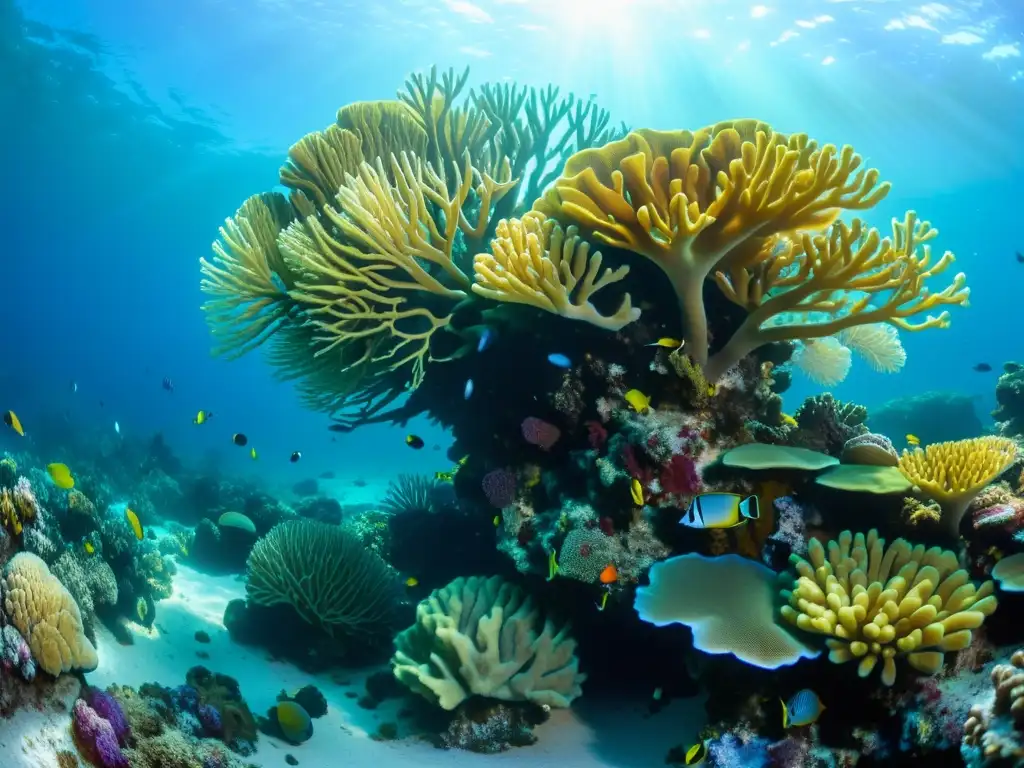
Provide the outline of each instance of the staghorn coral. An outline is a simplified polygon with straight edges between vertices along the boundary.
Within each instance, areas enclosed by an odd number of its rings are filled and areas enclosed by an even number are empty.
[[[918,447],[911,451],[905,450],[899,460],[899,469],[922,494],[938,503],[942,510],[941,525],[946,534],[955,540],[959,535],[960,523],[971,502],[986,486],[994,481],[1013,464],[1017,454],[1016,443],[1006,438],[990,436],[957,441],[932,444],[923,449]]]
[[[550,618],[543,621],[530,596],[514,584],[495,577],[459,577],[445,587],[435,591],[418,605],[416,623],[395,638],[396,651],[392,664],[396,678],[411,689],[446,710],[451,710],[473,695],[512,701],[527,701],[552,707],[567,707],[581,693],[580,686],[586,677],[578,671],[574,642],[569,636],[567,628],[558,629]]]
[[[25,638],[39,666],[45,671],[55,676],[73,669],[93,670],[99,662],[96,651],[85,635],[80,611],[72,596],[56,577],[51,574],[45,562],[32,554],[23,552],[11,559],[4,570],[4,611],[9,622],[14,625]]]
[[[395,604],[393,578],[386,565],[375,553],[364,548],[355,535],[340,527],[309,520],[295,520],[279,524],[255,544],[247,562],[247,595],[252,602],[264,606],[291,605],[303,620],[335,637],[358,635],[373,636],[386,632],[392,623]]]
[[[492,300],[529,305],[570,319],[580,320],[610,331],[617,331],[640,317],[640,310],[632,307],[629,294],[625,294],[617,311],[612,315],[602,315],[589,299],[607,285],[621,281],[629,272],[628,266],[601,271],[602,257],[599,252],[589,253],[589,244],[579,238],[575,227],[562,228],[552,219],[545,220],[537,214],[528,214],[519,219],[503,220],[497,225],[496,237],[490,242],[491,254],[477,254],[474,259],[475,282],[472,287],[474,293]]]
[[[887,547],[875,529],[865,534],[844,531],[825,548],[816,538],[809,543],[807,559],[795,555],[790,558],[798,576],[791,590],[783,590],[782,619],[803,631],[826,636],[830,660],[837,664],[859,659],[858,674],[866,678],[882,660],[881,682],[890,687],[896,681],[896,658],[902,655],[915,670],[932,675],[943,669],[943,652],[960,650],[970,645],[973,633],[996,608],[993,585],[989,580],[977,587],[969,581],[968,571],[959,569],[956,554],[936,547],[929,549],[898,538]]]

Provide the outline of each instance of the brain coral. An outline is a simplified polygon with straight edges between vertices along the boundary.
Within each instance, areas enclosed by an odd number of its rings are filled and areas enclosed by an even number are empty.
[[[473,695],[512,701],[528,701],[552,707],[567,707],[581,693],[580,686],[586,677],[579,672],[575,641],[569,637],[567,628],[558,629],[550,619],[541,624],[539,612],[530,598],[518,587],[497,576],[487,577],[459,577],[444,588],[436,590],[417,606],[416,623],[395,638],[396,651],[392,664],[396,678],[414,691],[435,702],[444,709],[451,710]]]
[[[8,619],[24,636],[39,666],[47,672],[55,676],[73,669],[94,670],[99,662],[96,651],[84,634],[82,617],[78,606],[71,595],[40,558],[32,554],[23,552],[11,559],[4,570],[4,610]]]

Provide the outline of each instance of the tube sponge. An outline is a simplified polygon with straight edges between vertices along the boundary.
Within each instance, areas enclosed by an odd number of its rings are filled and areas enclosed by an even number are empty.
[[[98,666],[98,658],[95,648],[85,636],[80,610],[74,599],[57,578],[51,574],[45,562],[34,554],[21,552],[9,561],[4,571],[4,610],[9,621],[21,632],[40,667],[55,677],[72,669],[93,670]]]
[[[859,659],[858,675],[866,678],[882,659],[882,682],[889,687],[896,681],[895,657],[904,656],[914,669],[931,675],[942,669],[944,652],[964,649],[972,643],[972,630],[978,628],[997,605],[991,580],[977,587],[969,581],[968,572],[959,568],[956,554],[936,547],[913,546],[899,538],[887,547],[875,529],[866,534],[844,531],[825,548],[817,539],[809,542],[807,559],[790,556],[798,576],[793,588],[782,593],[788,604],[781,609],[782,619],[802,630],[826,636],[830,660],[837,664]]]
[[[575,641],[570,638],[567,627],[558,628],[550,619],[543,621],[531,598],[515,585],[497,576],[489,577],[459,577],[445,587],[435,591],[418,605],[416,623],[395,638],[396,652],[391,662],[396,678],[412,690],[450,711],[473,694],[508,701],[525,701],[564,709],[581,693],[580,686],[586,676],[579,672]]]
[[[820,652],[810,648],[777,623],[775,614],[777,574],[769,568],[751,560],[735,555],[712,557],[691,553],[657,563],[650,570],[650,585],[637,590],[634,606],[641,619],[658,626],[680,623],[692,628],[694,648],[709,654],[733,654],[741,661],[761,668],[772,669],[793,664],[803,658],[816,658]]]

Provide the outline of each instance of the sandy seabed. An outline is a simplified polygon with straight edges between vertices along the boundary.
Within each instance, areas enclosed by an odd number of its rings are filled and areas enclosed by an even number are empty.
[[[171,598],[158,603],[157,620],[151,633],[139,629],[133,645],[122,647],[104,627],[98,629],[100,668],[86,676],[89,684],[102,687],[115,683],[136,687],[148,681],[172,687],[184,683],[186,671],[197,663],[236,678],[254,713],[264,713],[281,690],[290,691],[311,683],[317,685],[328,700],[328,714],[314,721],[313,739],[297,747],[260,734],[257,753],[247,760],[266,768],[286,768],[285,756],[292,753],[301,768],[422,768],[437,766],[527,765],[533,768],[569,768],[591,766],[614,768],[651,768],[662,764],[670,746],[691,740],[703,721],[700,700],[673,702],[654,717],[646,717],[647,701],[627,702],[581,698],[570,711],[556,711],[550,720],[536,729],[538,744],[495,755],[440,750],[415,736],[382,743],[369,737],[384,722],[396,722],[397,701],[386,701],[373,711],[362,708],[346,692],[364,693],[365,670],[344,676],[308,674],[287,663],[271,660],[263,650],[232,643],[221,621],[228,601],[244,596],[244,585],[236,576],[212,577],[180,564]],[[72,749],[68,713],[77,688],[72,677],[66,691],[67,709],[60,711],[21,711],[11,720],[0,722],[0,764],[5,768],[56,768],[56,750]],[[210,634],[210,644],[199,644],[193,637],[199,629]],[[197,651],[209,653],[209,659],[198,658]]]

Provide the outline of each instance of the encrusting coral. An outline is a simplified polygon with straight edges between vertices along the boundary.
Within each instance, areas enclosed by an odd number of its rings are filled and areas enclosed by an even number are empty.
[[[891,241],[856,219],[849,225],[837,220],[843,210],[866,210],[877,204],[889,191],[876,170],[861,169],[862,159],[851,147],[819,146],[802,133],[786,136],[755,120],[726,121],[694,132],[636,130],[623,139],[573,156],[552,188],[535,202],[535,210],[564,222],[576,224],[594,239],[644,255],[664,270],[682,307],[685,347],[713,381],[749,352],[770,341],[825,337],[856,325],[886,321],[906,330],[946,326],[947,314],[913,323],[906,318],[944,304],[966,304],[968,294],[961,274],[943,292],[926,291],[927,279],[944,271],[954,258],[948,252],[933,265],[926,242],[938,233],[910,211],[903,222],[894,222]],[[703,300],[704,281],[712,276],[727,298],[749,310],[749,317],[709,362],[708,329]],[[767,324],[780,313],[827,313],[831,319],[818,323]],[[884,296],[879,307],[868,304],[875,293]]]
[[[98,661],[96,650],[85,636],[82,617],[78,606],[69,592],[50,572],[44,561],[32,554],[23,552],[10,559],[4,571],[4,611],[8,620],[24,637],[39,667],[53,676],[75,669],[90,671],[96,668]]]
[[[989,436],[964,440],[931,444],[925,447],[903,452],[899,461],[899,469],[914,485],[919,492],[938,503],[942,510],[941,526],[952,539],[958,538],[960,523],[972,500],[988,485],[994,481],[1013,464],[1017,454],[1016,444],[1007,438]]]
[[[396,652],[392,662],[396,679],[446,710],[452,710],[472,695],[512,701],[528,701],[542,706],[567,707],[580,694],[585,675],[579,672],[575,646],[566,627],[558,628],[549,618],[543,621],[531,598],[523,590],[498,576],[458,578],[445,587],[437,590],[418,605],[416,623],[395,638]]]
[[[881,660],[883,684],[890,686],[896,681],[896,656],[903,656],[914,669],[930,675],[942,670],[944,652],[962,650],[971,644],[972,634],[997,607],[992,581],[987,581],[976,587],[959,565],[955,553],[936,547],[929,549],[897,538],[887,548],[875,529],[866,534],[844,531],[825,548],[816,538],[809,543],[807,559],[794,555],[790,558],[798,576],[794,586],[781,594],[788,604],[781,608],[782,619],[804,631],[825,636],[831,662],[840,663],[859,659],[858,674],[867,678]]]

